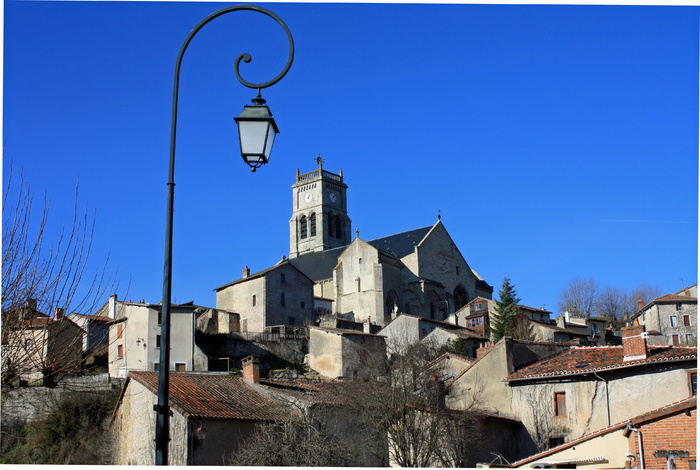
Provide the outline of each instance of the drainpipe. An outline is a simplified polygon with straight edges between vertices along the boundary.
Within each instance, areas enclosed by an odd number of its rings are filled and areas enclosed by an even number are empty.
[[[644,455],[642,440],[642,434],[640,430],[636,428],[635,428],[630,424],[628,424],[626,429],[630,431],[634,431],[637,435],[638,441],[638,445],[640,460],[640,468],[643,469],[645,468]]]
[[[594,376],[605,383],[606,400],[607,412],[607,425],[609,426],[611,425],[610,406],[609,396],[608,385],[608,381],[605,379],[601,377],[595,372],[594,371]]]

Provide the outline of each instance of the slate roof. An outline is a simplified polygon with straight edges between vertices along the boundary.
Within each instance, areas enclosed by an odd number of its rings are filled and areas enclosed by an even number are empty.
[[[348,246],[343,246],[319,252],[307,253],[294,258],[290,258],[289,262],[315,282],[332,278],[334,269],[337,263],[338,258]],[[429,226],[373,240],[366,242],[379,250],[399,259],[413,252],[414,247],[420,243],[433,226]]]
[[[232,419],[250,421],[274,421],[283,419],[289,414],[283,407],[256,390],[251,384],[241,377],[223,374],[189,373],[170,372],[170,405],[183,415],[190,418],[211,419]],[[129,380],[134,380],[146,386],[152,393],[157,394],[158,372],[133,371],[129,373]]]
[[[563,353],[548,359],[540,361],[519,370],[509,375],[504,381],[510,382],[514,381],[583,375],[596,371],[602,371],[661,363],[691,361],[697,361],[697,347],[655,347],[649,349],[649,356],[643,359],[628,361],[624,361],[623,346],[600,346],[598,347],[574,347]]]

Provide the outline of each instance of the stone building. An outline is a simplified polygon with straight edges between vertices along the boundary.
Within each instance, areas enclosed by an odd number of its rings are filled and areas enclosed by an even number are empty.
[[[325,377],[329,378],[369,376],[372,372],[373,358],[383,358],[386,353],[385,339],[381,336],[358,331],[333,328],[310,327],[309,336],[309,346],[308,361],[309,367]]]
[[[114,294],[96,315],[115,319],[109,325],[109,372],[112,377],[125,378],[130,371],[158,371],[160,363],[161,305],[142,302],[119,301]],[[195,343],[196,318],[206,308],[187,303],[179,305],[171,304],[171,337],[170,370],[181,371],[206,371],[208,367],[208,358]]]
[[[557,343],[538,343],[517,341],[507,338],[479,354],[479,359],[449,386],[448,406],[461,409],[463,401],[472,401],[476,393],[484,410],[522,421],[528,431],[532,450],[541,450],[571,441],[584,435],[657,408],[667,403],[689,397],[696,393],[697,360],[696,348],[654,347],[647,344],[642,327],[631,327],[623,330],[623,346],[581,347]]]
[[[649,342],[656,344],[697,346],[697,285],[673,294],[668,294],[654,299],[644,306],[640,305],[640,309],[629,319],[637,324],[645,326],[649,336]]]
[[[217,307],[241,314],[241,330],[263,331],[265,327],[293,322],[314,320],[314,314],[330,312],[339,318],[360,323],[368,321],[375,325],[386,326],[401,312],[435,320],[443,320],[476,297],[492,298],[493,289],[469,266],[440,220],[433,225],[369,241],[360,238],[358,231],[352,240],[350,221],[347,210],[347,187],[342,171],[336,174],[323,169],[321,160],[317,158],[318,170],[303,174],[297,173],[292,190],[292,216],[290,220],[290,256],[274,267],[217,288]],[[272,271],[284,267],[289,273],[286,282],[298,298],[288,303],[284,313],[276,312],[281,302],[279,295],[288,301],[290,293],[275,285],[273,297],[275,303],[252,304],[258,285],[250,281],[263,277],[268,281]],[[304,275],[291,274],[292,266]]]

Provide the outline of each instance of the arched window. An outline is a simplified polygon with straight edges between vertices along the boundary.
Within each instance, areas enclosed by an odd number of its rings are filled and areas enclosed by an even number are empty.
[[[328,222],[327,226],[328,230],[328,235],[333,238],[335,234],[334,229],[334,219],[331,213],[328,213]]]
[[[306,239],[307,237],[307,220],[306,216],[302,216],[300,220],[300,238],[302,239]]]
[[[469,298],[468,294],[466,290],[462,285],[459,285],[454,289],[453,296],[455,307],[455,311],[457,311],[463,307],[469,302]]]
[[[336,215],[335,218],[335,234],[336,238],[341,239],[343,238],[342,231],[342,226],[341,219],[340,215]]]
[[[309,218],[310,232],[310,236],[312,237],[316,236],[316,214],[312,213]]]
[[[398,296],[394,290],[392,289],[387,296],[385,307],[385,317],[384,319],[386,325],[398,314],[399,310],[399,300]]]

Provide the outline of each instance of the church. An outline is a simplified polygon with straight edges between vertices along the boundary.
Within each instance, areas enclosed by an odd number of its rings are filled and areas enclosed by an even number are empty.
[[[362,240],[357,232],[352,239],[351,221],[347,209],[347,186],[344,182],[342,169],[336,174],[325,170],[319,156],[316,170],[302,174],[297,169],[296,180],[292,187],[293,212],[290,221],[290,256],[269,268],[253,274],[245,267],[240,279],[216,288],[216,309],[239,313],[241,331],[260,332],[271,326],[317,324],[321,316],[331,316],[347,322],[368,323],[379,328],[388,324],[401,313],[442,321],[477,297],[492,298],[493,290],[467,263],[439,218],[435,224],[369,241]]]

